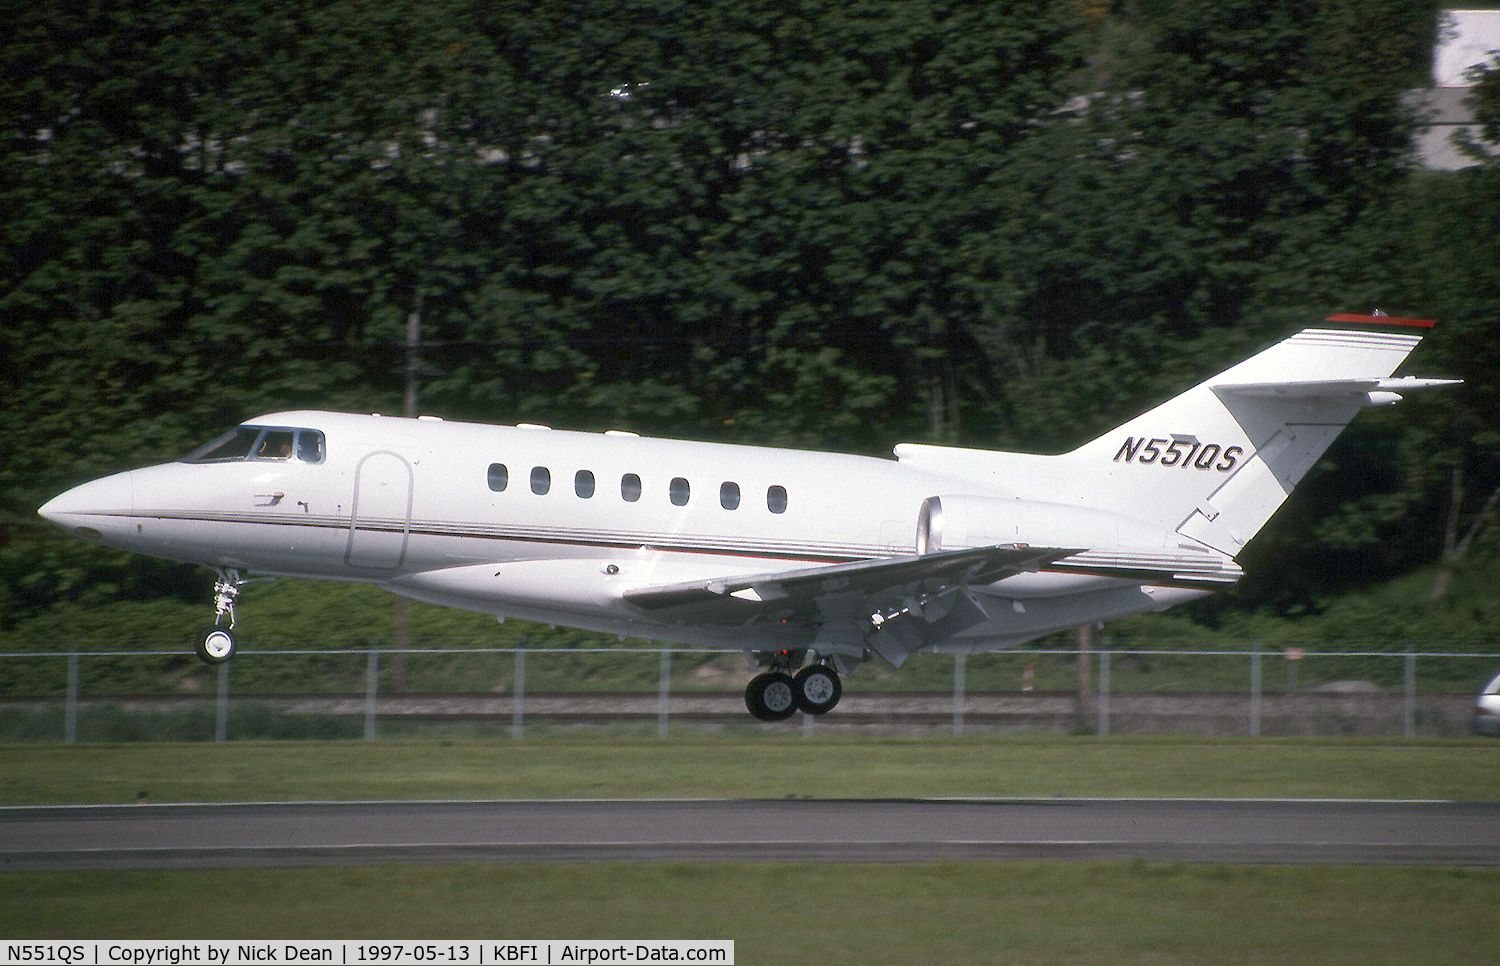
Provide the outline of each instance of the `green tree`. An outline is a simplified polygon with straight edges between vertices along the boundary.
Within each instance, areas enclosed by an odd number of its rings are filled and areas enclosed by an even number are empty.
[[[638,0],[337,0],[298,8],[268,0],[205,7],[176,0],[85,5],[48,0],[17,10],[1,42],[0,309],[6,313],[0,429],[13,457],[0,466],[4,535],[0,567],[13,609],[106,583],[122,567],[43,534],[33,507],[69,482],[180,453],[215,429],[259,412],[301,406],[399,411],[407,320],[420,317],[425,339],[424,408],[450,415],[883,451],[897,437],[1062,449],[1181,387],[1184,382],[1333,309],[1383,308],[1457,316],[1434,340],[1456,372],[1487,388],[1493,252],[1481,215],[1446,237],[1441,218],[1494,200],[1487,180],[1407,182],[1409,123],[1396,95],[1425,72],[1434,7],[1397,0],[1140,0],[1107,6],[1070,0],[817,2]],[[1493,478],[1482,405],[1462,403],[1437,438],[1376,417],[1335,457],[1347,470],[1303,503],[1308,522],[1348,505],[1333,522],[1346,562],[1395,534],[1439,534],[1456,466],[1464,466],[1462,513],[1472,520]],[[1428,536],[1380,560],[1380,571],[1430,556],[1442,538]],[[127,594],[172,584],[133,566]],[[1392,477],[1367,472],[1390,452],[1402,457]]]
[[[274,2],[210,8],[162,0],[148,4],[39,4],[20,12],[6,46],[4,199],[18,217],[6,222],[1,306],[7,314],[5,395],[0,426],[14,456],[0,470],[8,535],[35,533],[34,506],[64,483],[178,455],[214,429],[262,411],[301,404],[383,409],[400,387],[390,350],[414,309],[438,316],[464,311],[462,293],[477,284],[479,260],[470,241],[476,159],[463,85],[448,85],[463,51],[459,5],[437,1],[374,5],[342,2],[296,11]],[[54,594],[60,586],[39,577],[23,538],[7,541],[16,586]],[[76,565],[72,586],[86,586],[98,575]],[[484,64],[466,66],[472,78],[495,73]],[[411,24],[432,24],[414,44]]]
[[[502,194],[503,234],[522,240],[523,254],[492,280],[494,298],[527,311],[555,341],[526,355],[532,388],[514,395],[519,409],[547,406],[593,424],[616,421],[719,435],[884,447],[896,431],[952,435],[956,371],[980,369],[969,328],[981,317],[963,273],[965,260],[998,214],[989,177],[1007,150],[1033,132],[1031,119],[1058,106],[1079,55],[1069,5],[1038,2],[974,5],[941,0],[836,5],[735,0],[705,5],[643,0],[628,4],[577,4],[566,27],[544,17],[493,23],[491,37],[514,57],[513,31],[526,37],[527,64],[544,59],[549,71],[542,86],[559,97],[537,112],[545,141],[530,148],[531,166]]]

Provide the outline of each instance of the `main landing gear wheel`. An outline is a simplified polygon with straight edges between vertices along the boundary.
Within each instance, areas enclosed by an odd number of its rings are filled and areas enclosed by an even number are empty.
[[[840,700],[842,688],[839,676],[835,670],[827,665],[814,664],[803,668],[793,679],[793,692],[798,709],[809,715],[822,715],[833,709]]]
[[[798,706],[793,679],[790,675],[778,671],[758,675],[750,681],[745,692],[746,707],[752,715],[762,721],[778,721],[786,719],[796,712]]]

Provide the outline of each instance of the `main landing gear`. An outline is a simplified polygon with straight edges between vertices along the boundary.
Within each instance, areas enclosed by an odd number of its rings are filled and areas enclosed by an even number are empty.
[[[752,715],[761,721],[778,721],[786,719],[799,710],[808,715],[822,715],[833,709],[841,697],[842,687],[839,675],[832,667],[824,664],[807,665],[794,675],[790,673],[792,652],[782,651],[774,655],[770,670],[757,676],[750,681],[745,691],[746,707]]]
[[[196,640],[195,650],[200,660],[211,665],[218,665],[226,662],[232,658],[237,648],[237,636],[232,632],[235,623],[234,606],[242,587],[246,582],[234,568],[218,569],[219,578],[215,585],[215,623],[201,632]],[[221,626],[227,617],[228,627]]]

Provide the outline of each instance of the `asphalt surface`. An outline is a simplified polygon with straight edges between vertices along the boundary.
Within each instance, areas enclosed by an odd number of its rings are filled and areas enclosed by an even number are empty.
[[[1237,800],[1030,799],[1025,800],[638,800],[134,805],[0,808],[0,870],[342,865],[383,863],[650,861],[666,860],[855,862],[1038,859],[1129,859],[1184,862],[1500,865],[1500,803]]]

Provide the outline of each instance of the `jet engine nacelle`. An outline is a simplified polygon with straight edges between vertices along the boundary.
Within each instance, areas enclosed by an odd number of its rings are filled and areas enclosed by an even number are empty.
[[[1168,546],[1170,534],[1158,527],[1133,518],[1094,508],[1040,501],[961,495],[943,495],[926,498],[919,512],[916,539],[916,552],[921,553],[1005,544],[1022,544],[1041,547],[1077,548],[1081,550],[1126,547],[1144,549]]]

